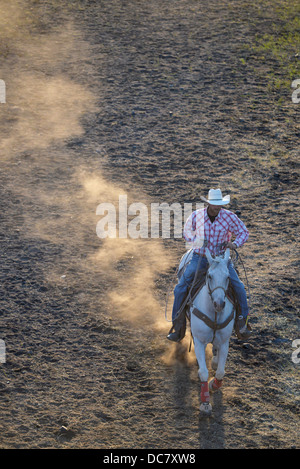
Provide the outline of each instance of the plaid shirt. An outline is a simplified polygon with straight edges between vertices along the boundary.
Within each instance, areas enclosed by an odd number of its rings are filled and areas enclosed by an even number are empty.
[[[212,255],[219,255],[224,252],[226,243],[230,241],[232,233],[236,236],[234,242],[238,248],[243,245],[247,240],[249,236],[249,232],[243,222],[232,212],[222,208],[212,224],[207,213],[207,208],[194,211],[189,217],[186,222],[183,233],[185,240],[192,245],[188,246],[194,249],[195,252],[201,255],[205,255],[205,247],[207,247]]]

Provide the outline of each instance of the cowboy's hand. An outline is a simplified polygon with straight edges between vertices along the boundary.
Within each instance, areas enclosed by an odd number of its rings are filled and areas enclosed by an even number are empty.
[[[237,249],[237,247],[235,243],[229,242],[226,244],[226,248],[233,249],[231,250]]]

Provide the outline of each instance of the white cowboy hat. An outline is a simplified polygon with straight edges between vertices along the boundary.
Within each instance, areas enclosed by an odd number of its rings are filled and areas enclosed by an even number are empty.
[[[222,197],[222,193],[220,189],[219,188],[217,189],[210,189],[208,193],[208,199],[202,196],[200,196],[201,200],[213,205],[224,205],[230,203],[230,195],[225,195],[227,196]]]

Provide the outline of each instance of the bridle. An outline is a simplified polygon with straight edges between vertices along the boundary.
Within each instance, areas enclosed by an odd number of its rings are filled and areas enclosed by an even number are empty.
[[[227,280],[227,286],[226,290],[223,286],[217,286],[211,290],[209,283],[209,276],[207,271],[206,278],[206,283],[210,297],[213,303],[212,293],[217,289],[219,288],[223,290],[226,296],[229,284],[229,277]]]

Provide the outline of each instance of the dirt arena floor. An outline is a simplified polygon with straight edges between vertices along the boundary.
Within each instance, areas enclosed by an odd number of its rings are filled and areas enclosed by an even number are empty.
[[[273,55],[267,53],[263,61],[255,49],[255,41],[278,22],[278,2],[268,0],[265,9],[259,1],[129,0],[93,1],[17,0],[0,2],[0,41],[1,77],[6,86],[6,103],[0,103],[1,160],[0,185],[1,286],[0,337],[6,353],[0,368],[1,449],[118,449],[236,449],[299,448],[299,363],[294,341],[299,339],[299,253],[297,243],[299,228],[299,105],[292,102],[292,87],[272,91],[267,78],[270,71],[278,78],[284,74]],[[156,239],[99,239],[95,229],[101,217],[95,211],[103,201],[118,206],[120,195],[127,195],[128,203],[142,202],[150,209],[151,203],[197,203],[213,186],[232,196],[229,208],[243,220],[250,232],[249,240],[240,250],[250,287],[252,338],[245,344],[232,336],[223,389],[212,396],[213,413],[209,419],[199,416],[200,388],[194,349],[189,352],[190,331],[180,346],[167,342],[174,273],[186,246],[182,238]],[[165,320],[165,298],[171,288],[168,312]],[[246,285],[245,271],[239,264],[240,277]]]

